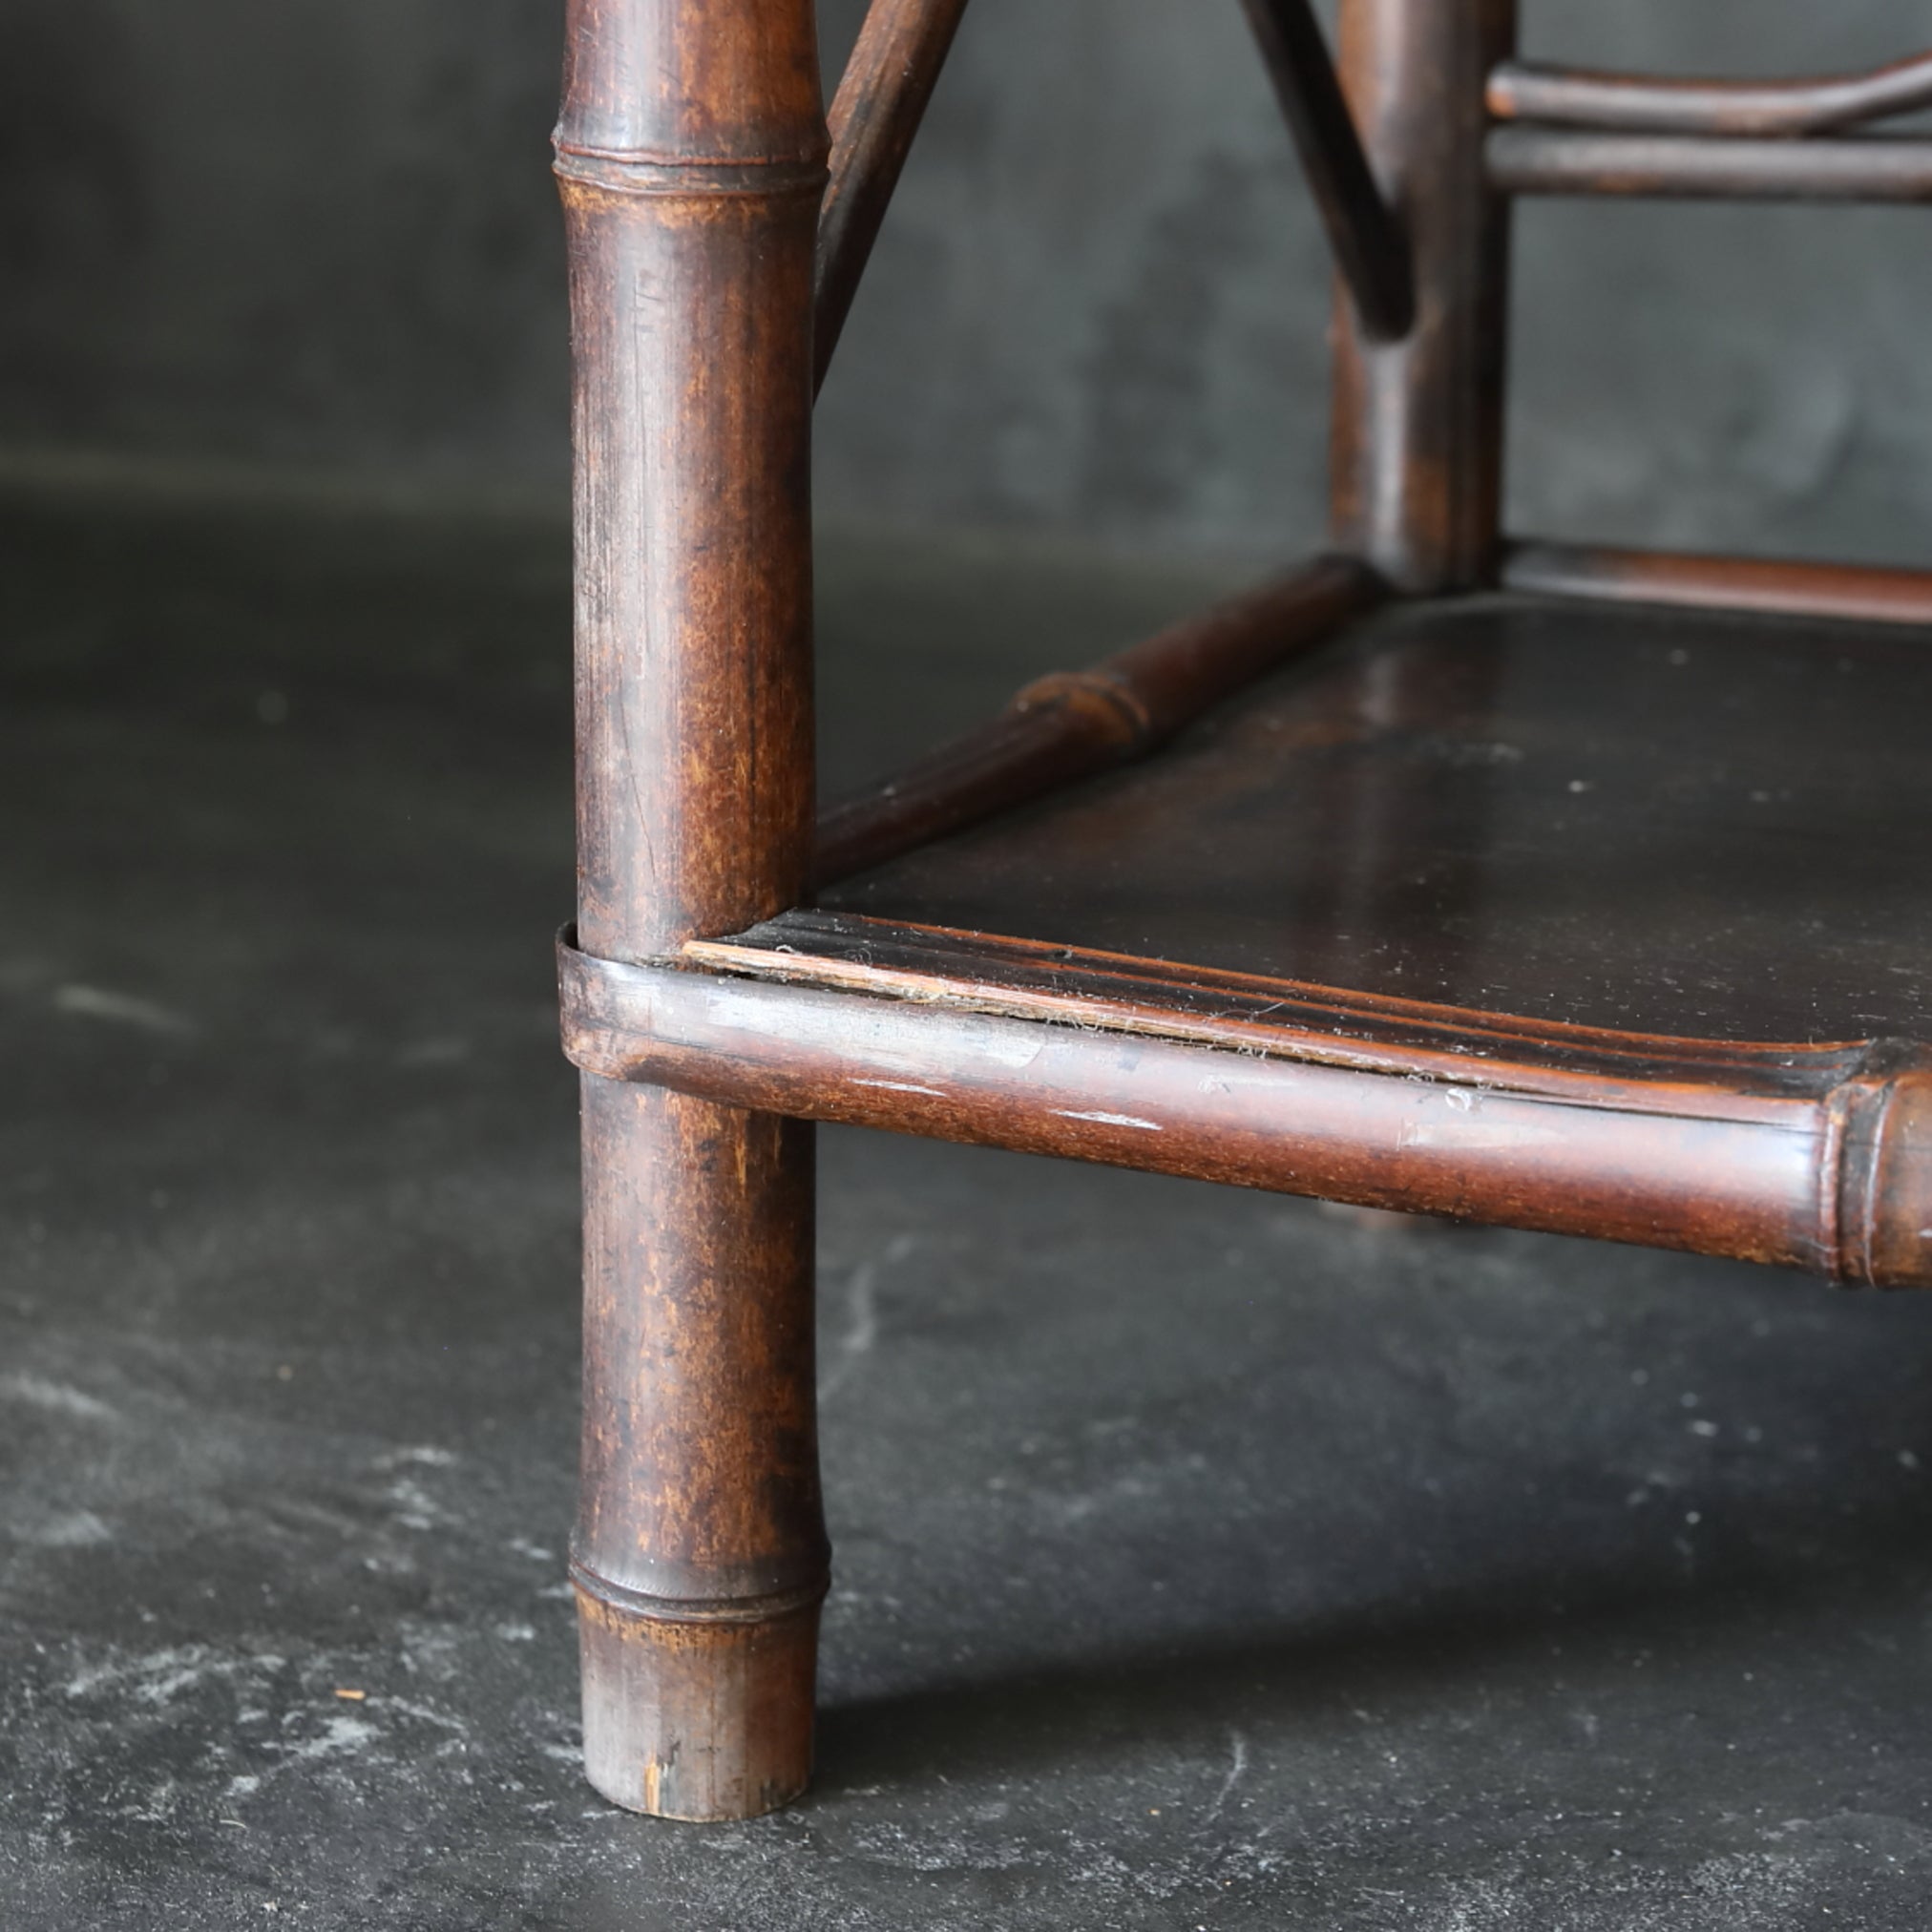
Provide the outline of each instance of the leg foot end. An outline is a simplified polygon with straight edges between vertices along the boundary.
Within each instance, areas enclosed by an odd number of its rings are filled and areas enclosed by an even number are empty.
[[[586,1775],[600,1794],[626,1809],[677,1820],[722,1821],[753,1817],[797,1798],[810,1779],[818,1599],[774,1604],[767,1614],[754,1605],[694,1616],[682,1606],[660,1617],[594,1593],[579,1576],[577,1583],[582,1670]]]

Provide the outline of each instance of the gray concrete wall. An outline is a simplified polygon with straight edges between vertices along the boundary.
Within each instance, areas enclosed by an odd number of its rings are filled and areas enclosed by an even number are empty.
[[[0,450],[74,448],[313,467],[351,477],[557,498],[565,471],[560,247],[546,163],[560,7],[540,0],[0,0]],[[842,517],[1060,531],[1132,547],[1239,553],[1308,543],[1321,527],[1326,262],[1233,0],[976,0],[821,408],[821,501]],[[1530,207],[1522,218],[1511,495],[1518,523],[1561,533],[1912,557],[1932,552],[1932,381],[1922,319],[1932,307],[1932,226],[1911,211]],[[1534,54],[1709,71],[1825,68],[1902,53],[1925,36],[1916,0],[1529,0],[1526,49]],[[856,25],[857,0],[826,0],[825,35],[834,56]]]

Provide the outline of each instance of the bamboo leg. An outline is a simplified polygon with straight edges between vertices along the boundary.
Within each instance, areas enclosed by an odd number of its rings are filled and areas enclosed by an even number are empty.
[[[584,1100],[586,1322],[584,1460],[575,1571],[581,1617],[586,1765],[592,1783],[623,1806],[674,1817],[750,1816],[796,1796],[810,1773],[815,1643],[827,1562],[818,1490],[812,1376],[812,1126],[586,1076]]]
[[[809,451],[812,249],[826,155],[809,0],[572,0],[558,159],[571,257],[575,368],[579,943],[596,956],[633,961],[668,957],[687,936],[734,931],[805,897],[811,831]],[[816,1461],[811,1340],[811,1129],[805,1124],[586,1076],[583,1099],[586,1307],[583,1486],[573,1567],[581,1615],[586,1759],[592,1782],[619,1803],[671,1817],[746,1817],[794,1796],[809,1775],[814,1639],[827,1571]]]
[[[1494,581],[1499,549],[1508,237],[1507,200],[1487,186],[1483,158],[1485,76],[1514,51],[1517,0],[1342,0],[1339,15],[1340,77],[1372,165],[1401,216],[1413,255],[1415,317],[1398,341],[1371,341],[1349,302],[1337,304],[1333,452],[1333,529],[1337,548],[1366,559],[1398,587],[1416,594],[1466,589]]]

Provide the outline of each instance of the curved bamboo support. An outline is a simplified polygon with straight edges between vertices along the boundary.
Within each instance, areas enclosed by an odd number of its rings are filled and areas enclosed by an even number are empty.
[[[902,170],[968,0],[873,0],[830,111],[830,179],[820,217],[816,260],[814,379],[821,388]]]
[[[1489,77],[1486,101],[1496,118],[1623,133],[1693,134],[1725,136],[1800,136],[1865,125],[1932,106],[1932,52],[1866,72],[1773,82],[1662,78],[1513,62],[1501,64]]]

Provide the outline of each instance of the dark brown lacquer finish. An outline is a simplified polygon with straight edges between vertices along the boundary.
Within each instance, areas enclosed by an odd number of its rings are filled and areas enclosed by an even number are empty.
[[[1776,560],[1658,553],[1544,542],[1518,542],[1507,546],[1501,577],[1505,588],[1537,594],[1798,617],[1932,627],[1932,573]]]
[[[900,774],[832,807],[819,820],[817,879],[825,885],[1100,770],[1148,755],[1204,711],[1252,679],[1321,642],[1342,624],[1387,598],[1387,589],[1374,572],[1352,558],[1329,557],[1167,630],[1082,672],[1053,674],[1023,688],[999,717],[940,748]]]
[[[1676,79],[1586,71],[1526,63],[1503,63],[1489,77],[1486,100],[1496,118],[1618,132],[1740,136],[1805,136],[1880,121],[1932,106],[1932,52],[1865,72],[1780,81]]]
[[[1502,1066],[1516,1090],[1640,1111],[1715,1112],[1732,1119],[1744,1100],[1817,1099],[1868,1061],[1873,1042],[1773,1043],[1674,1037],[1582,1026],[1280,978],[817,910],[800,910],[726,938],[687,941],[681,957],[705,970],[912,999],[923,1002],[1394,1074],[1493,1084]]]
[[[1487,175],[1492,187],[1512,195],[1887,202],[1932,201],[1932,139],[1882,136],[1830,140],[1738,139],[1685,136],[1603,133],[1513,126],[1496,129],[1487,142]]]
[[[589,952],[610,962],[664,959],[694,934],[727,932],[798,903],[808,883],[812,793],[808,472],[812,252],[827,156],[809,0],[573,0],[557,158],[570,247],[575,350],[579,931]],[[798,1122],[590,1075],[583,1080],[586,1335],[583,1493],[572,1570],[581,1607],[586,1761],[594,1784],[622,1805],[687,1819],[745,1816],[787,1800],[808,1777],[816,1618],[827,1574],[813,1430],[810,1127]]]
[[[1932,647],[1913,629],[1488,596],[1389,606],[1204,719],[1159,757],[1097,778],[827,889],[825,909],[904,924],[968,931],[1597,1029],[1728,1041],[1932,1039],[1932,774],[1923,723],[1932,713]]]
[[[1398,587],[1413,592],[1452,591],[1489,581],[1498,536],[1506,309],[1507,208],[1484,178],[1482,83],[1514,50],[1516,0],[1342,0],[1339,35],[1342,82],[1370,158],[1408,231],[1417,315],[1400,341],[1376,344],[1346,308],[1337,314],[1334,446],[1334,534],[1338,547],[1367,558]]]
[[[1861,76],[1781,84],[1669,83],[1516,65],[1514,0],[1341,0],[1335,66],[1306,0],[1246,0],[1340,267],[1332,456],[1334,554],[1093,666],[1035,682],[993,721],[813,821],[809,488],[810,407],[964,2],[875,0],[826,128],[809,0],[569,0],[566,99],[556,145],[570,244],[575,360],[579,912],[558,953],[566,1051],[582,1073],[586,1305],[583,1492],[576,1545],[589,1775],[619,1803],[678,1818],[743,1818],[788,1799],[809,1774],[817,1612],[828,1582],[812,1388],[812,1122],[836,1121],[1356,1203],[1800,1267],[1850,1283],[1932,1287],[1932,575],[1503,540],[1499,528],[1510,195],[1551,193],[1932,200],[1932,140],[1842,133],[1932,103],[1932,55]]]
[[[1292,136],[1344,283],[1354,300],[1363,335],[1375,342],[1394,341],[1407,333],[1416,313],[1408,241],[1370,170],[1317,20],[1306,0],[1243,0]]]
[[[1264,1018],[1212,1046],[1165,1036],[1160,1005],[1132,1024],[1087,996],[1086,958],[1067,958],[1060,992],[1034,990],[1029,1018],[1003,1013],[999,958],[973,959],[970,935],[955,934],[954,976],[892,971],[873,978],[867,932],[850,930],[844,974],[792,949],[800,932],[784,920],[730,948],[700,948],[707,962],[753,976],[741,979],[603,963],[562,950],[566,1050],[598,1077],[667,1084],[751,1106],[1366,1205],[1779,1263],[1883,1286],[1932,1286],[1932,1239],[1920,1219],[1932,1197],[1932,1057],[1891,1041],[1846,1049],[1764,1048],[1722,1061],[1696,1041],[1578,1038],[1571,1052],[1606,1069],[1605,1081],[1549,1070],[1533,1045],[1524,1065],[1493,1055],[1497,1033],[1477,1015],[1460,1017],[1491,1051],[1445,1068],[1440,1058],[1459,1016],[1416,1014],[1438,1057],[1407,1064],[1399,1015],[1378,1068],[1311,1054],[1306,1023],[1321,1016],[1308,987],[1280,988],[1300,1020],[1270,1040]],[[1355,1013],[1339,1005],[1326,1018],[1345,1050]],[[1648,1064],[1648,1087],[1628,1077]]]
[[[901,172],[966,7],[967,0],[873,0],[830,112],[830,166],[818,237],[815,314],[815,384],[822,385]]]

